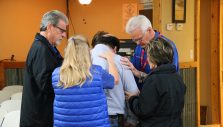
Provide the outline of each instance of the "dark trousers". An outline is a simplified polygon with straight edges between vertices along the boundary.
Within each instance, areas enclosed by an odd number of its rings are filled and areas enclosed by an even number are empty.
[[[109,116],[111,127],[124,127],[124,115],[122,114],[118,114],[116,115],[109,115]]]

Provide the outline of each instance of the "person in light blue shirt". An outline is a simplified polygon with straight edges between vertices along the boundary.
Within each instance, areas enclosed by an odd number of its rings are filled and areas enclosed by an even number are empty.
[[[132,93],[138,93],[138,89],[133,75],[131,71],[132,70],[127,69],[122,65],[120,61],[121,57],[120,55],[115,55],[114,57],[114,61],[118,71],[119,75],[119,84],[115,85],[113,89],[105,90],[105,92],[107,99],[108,108],[108,112],[110,119],[111,127],[124,127],[124,122],[125,106],[125,91]],[[93,64],[98,65],[100,65],[103,69],[108,70],[108,64],[106,60],[98,56],[100,54],[106,51],[112,51],[116,53],[119,49],[119,42],[118,38],[108,34],[101,35],[100,39],[96,40],[95,39],[98,33],[94,36],[93,46],[96,46],[92,49],[91,53],[92,55],[92,60]]]

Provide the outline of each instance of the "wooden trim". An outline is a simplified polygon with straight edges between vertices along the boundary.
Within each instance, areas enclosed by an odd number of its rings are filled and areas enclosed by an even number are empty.
[[[210,124],[208,125],[202,125],[199,127],[221,127],[220,124]]]
[[[196,61],[194,62],[184,62],[180,63],[180,69],[183,68],[192,68],[197,67],[197,62]]]
[[[21,61],[0,61],[0,89],[4,88],[5,84],[5,69],[9,69],[20,68],[24,68],[25,66],[25,62]]]
[[[220,9],[219,11],[220,0],[211,0],[211,34],[210,32],[211,40],[210,46],[211,50],[211,123],[220,123],[220,84],[220,77],[219,73],[220,67],[220,60],[219,35],[219,21]]]
[[[195,38],[194,36],[195,40],[195,61],[197,61],[197,71],[196,76],[197,80],[196,87],[197,105],[196,109],[197,111],[196,117],[197,119],[197,127],[200,127],[200,0],[195,0],[195,26],[194,24],[195,28]]]
[[[223,127],[223,0],[220,0],[220,20],[219,25],[220,25],[219,29],[220,37],[219,37],[220,39],[219,44],[220,42],[219,46],[220,44],[219,48],[220,47],[220,70],[219,74],[220,72],[220,92],[219,90],[220,94],[220,119],[221,127]]]
[[[153,28],[159,31],[160,32],[162,32],[162,24],[161,26],[162,23],[162,19],[161,21],[162,17],[162,5],[161,7],[162,0],[153,0]]]
[[[5,70],[6,69],[11,68],[11,69],[14,68],[24,68],[25,66],[25,62],[19,61],[21,62],[3,62]]]

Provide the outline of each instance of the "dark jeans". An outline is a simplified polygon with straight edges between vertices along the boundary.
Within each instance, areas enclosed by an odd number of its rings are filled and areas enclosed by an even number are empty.
[[[118,114],[116,115],[109,115],[109,116],[111,127],[124,127],[124,115],[122,114]]]
[[[131,123],[127,123],[127,125],[126,123],[124,127],[140,127],[140,126],[129,124]]]
[[[126,112],[125,117],[125,125],[124,123],[125,127],[140,127],[138,126],[137,126],[139,122],[137,116],[131,111],[127,100],[126,99],[125,105],[126,103],[125,114]]]

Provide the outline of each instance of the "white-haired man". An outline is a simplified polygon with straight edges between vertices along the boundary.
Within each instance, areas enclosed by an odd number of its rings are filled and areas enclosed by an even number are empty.
[[[131,59],[131,63],[128,59],[128,58],[123,57],[122,60],[121,58],[122,64],[126,65],[131,69],[133,73],[136,78],[137,83],[139,90],[141,90],[143,82],[143,81],[146,76],[151,70],[149,66],[147,58],[147,54],[145,50],[146,45],[152,40],[157,40],[158,38],[162,38],[169,42],[173,47],[174,50],[173,63],[175,65],[176,69],[176,71],[179,71],[178,52],[175,45],[171,40],[164,36],[160,34],[160,32],[153,30],[152,25],[149,19],[143,15],[136,15],[138,16],[131,17],[128,21],[126,25],[126,31],[131,37],[133,41],[137,43],[137,48],[136,46],[135,51],[133,56]]]

